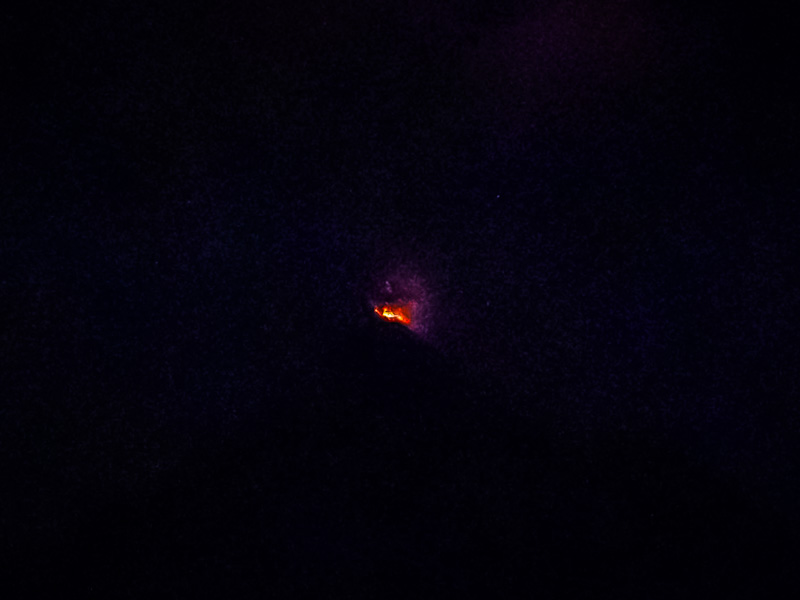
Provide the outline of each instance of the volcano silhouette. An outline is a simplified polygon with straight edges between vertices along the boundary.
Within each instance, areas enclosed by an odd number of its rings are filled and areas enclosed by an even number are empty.
[[[502,382],[469,378],[468,369],[453,363],[402,325],[369,318],[343,336],[325,335],[330,345],[304,348],[308,363],[321,366],[281,389],[224,438],[207,438],[143,492],[128,494],[82,515],[55,545],[36,549],[28,568],[47,569],[48,578],[38,580],[42,591],[85,587],[108,593],[124,582],[134,598],[172,589],[180,596],[217,595],[289,597],[301,594],[349,597],[487,596],[588,595],[599,589],[646,596],[651,591],[703,590],[706,582],[727,591],[764,589],[761,578],[748,575],[782,569],[773,541],[789,538],[768,515],[755,510],[741,493],[657,437],[613,436],[581,444],[560,441],[564,432],[543,414],[529,410],[525,416],[510,408]]]

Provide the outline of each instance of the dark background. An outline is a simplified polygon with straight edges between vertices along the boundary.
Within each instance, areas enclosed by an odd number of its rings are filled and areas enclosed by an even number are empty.
[[[601,6],[589,1],[210,1],[194,3],[136,2],[29,3],[0,11],[2,133],[0,245],[0,451],[0,572],[4,598],[75,592],[84,597],[490,597],[775,597],[797,585],[798,536],[798,284],[794,256],[798,219],[798,25],[776,2],[748,6],[613,0]],[[425,291],[425,333],[377,320],[369,304],[385,279],[412,280]]]

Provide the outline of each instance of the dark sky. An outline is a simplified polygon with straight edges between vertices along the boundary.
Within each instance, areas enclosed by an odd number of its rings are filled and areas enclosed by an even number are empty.
[[[141,2],[29,3],[0,11],[2,133],[0,247],[0,350],[3,362],[0,437],[4,455],[0,555],[8,554],[20,596],[42,586],[110,597],[226,595],[425,595],[543,593],[694,597],[720,589],[751,594],[779,588],[798,554],[798,277],[798,74],[797,23],[770,1],[747,7],[630,1],[219,1],[191,3]],[[413,329],[379,321],[372,307],[386,295],[386,284],[418,302]]]

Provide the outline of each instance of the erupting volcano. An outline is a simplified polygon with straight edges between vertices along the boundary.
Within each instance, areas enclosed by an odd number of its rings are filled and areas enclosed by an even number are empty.
[[[411,305],[409,304],[404,305],[388,304],[384,304],[379,306],[375,306],[374,311],[384,320],[392,322],[398,322],[408,326],[411,326]]]
[[[365,308],[382,320],[391,323],[399,323],[416,335],[424,338],[429,336],[432,316],[432,295],[425,279],[420,276],[417,270],[405,265],[394,265],[393,267],[384,269],[380,272],[381,278],[375,277],[366,299]]]

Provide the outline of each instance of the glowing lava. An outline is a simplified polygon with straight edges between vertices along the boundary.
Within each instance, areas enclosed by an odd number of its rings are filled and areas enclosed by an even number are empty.
[[[408,326],[411,324],[410,307],[406,305],[400,305],[384,304],[379,306],[375,306],[374,311],[384,320],[392,322],[398,322]]]

